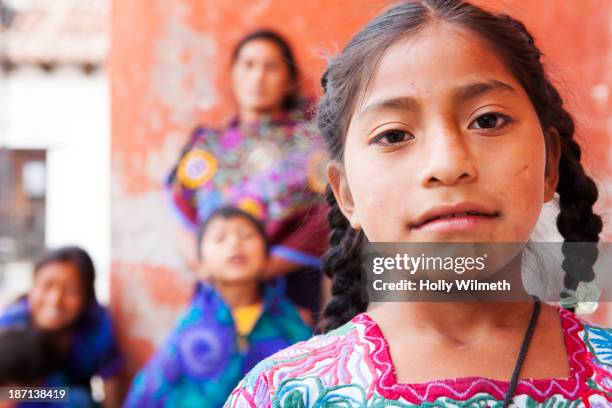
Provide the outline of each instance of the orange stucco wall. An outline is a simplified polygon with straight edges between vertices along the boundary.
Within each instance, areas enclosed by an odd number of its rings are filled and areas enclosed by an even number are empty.
[[[166,203],[162,188],[163,180],[192,127],[197,123],[223,124],[232,116],[233,106],[228,86],[229,59],[233,44],[247,31],[261,27],[271,27],[286,35],[294,47],[302,70],[304,90],[313,94],[318,92],[318,79],[325,65],[325,56],[334,54],[357,29],[388,2],[360,0],[337,1],[319,0],[290,1],[286,0],[113,0],[112,5],[112,45],[109,58],[112,104],[112,245],[111,302],[122,344],[127,354],[127,377],[140,367],[165,334],[190,295],[193,276],[183,263],[176,248],[175,223]],[[548,64],[579,124],[579,133],[585,144],[588,164],[602,188],[612,191],[610,154],[612,134],[612,53],[610,49],[612,1],[606,0],[478,1],[522,18],[534,33],[546,55]],[[598,207],[603,210],[611,208],[611,194],[604,191]]]

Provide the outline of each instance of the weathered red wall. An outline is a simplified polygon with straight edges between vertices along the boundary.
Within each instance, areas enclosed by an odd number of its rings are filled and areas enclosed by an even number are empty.
[[[165,334],[190,294],[193,277],[178,256],[174,224],[162,191],[162,182],[192,127],[199,121],[222,125],[233,113],[233,105],[227,84],[230,52],[239,38],[251,29],[270,26],[287,36],[295,48],[303,74],[304,88],[311,93],[318,92],[318,79],[325,65],[325,56],[334,54],[352,34],[387,3],[383,1],[351,0],[347,1],[307,0],[301,1],[275,0],[113,0],[112,5],[112,46],[109,59],[112,103],[112,267],[111,300],[121,340],[128,357],[128,377],[142,364]],[[548,64],[579,124],[579,133],[586,145],[588,163],[602,187],[607,188],[598,206],[610,216],[612,183],[610,157],[612,143],[612,53],[610,49],[612,1],[607,0],[478,1],[522,18],[535,35],[546,55]]]

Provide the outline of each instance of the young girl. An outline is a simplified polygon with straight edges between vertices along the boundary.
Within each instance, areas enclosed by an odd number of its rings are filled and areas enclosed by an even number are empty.
[[[354,407],[473,406],[612,406],[612,333],[584,323],[570,311],[535,302],[389,302],[373,307],[362,300],[360,250],[363,242],[527,242],[544,205],[558,193],[560,209],[557,225],[566,242],[578,241],[596,242],[602,227],[601,219],[591,211],[598,191],[580,164],[580,149],[574,138],[574,125],[559,95],[543,71],[540,52],[523,24],[510,16],[493,14],[459,0],[425,0],[402,3],[383,13],[366,26],[329,65],[322,81],[325,91],[317,118],[333,159],[328,167],[331,243],[323,269],[333,278],[332,299],[326,308],[323,328],[333,330],[280,352],[256,366],[231,395],[227,407],[292,407],[349,406]],[[592,281],[593,267],[566,251],[564,267],[581,273],[565,276],[566,293],[576,289],[579,281]]]
[[[98,375],[104,379],[105,387],[105,406],[116,407],[120,405],[120,396],[117,375],[122,365],[122,358],[115,337],[112,321],[109,313],[97,301],[94,288],[95,272],[92,260],[83,249],[76,247],[64,247],[50,252],[35,265],[32,289],[29,293],[7,308],[0,317],[0,329],[31,328],[43,331],[51,338],[59,353],[56,374],[65,379],[67,385],[89,390],[91,377]]]
[[[199,236],[200,274],[202,281],[198,284],[190,307],[166,342],[136,378],[126,402],[126,407],[190,406],[220,407],[237,383],[256,363],[283,348],[310,337],[311,331],[301,319],[295,307],[283,295],[282,288],[269,285],[262,286],[262,271],[267,261],[268,246],[262,225],[248,213],[233,207],[223,207],[213,212],[200,228]]]

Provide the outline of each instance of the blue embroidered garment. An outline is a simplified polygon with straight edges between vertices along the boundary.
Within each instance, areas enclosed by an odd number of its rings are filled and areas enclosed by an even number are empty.
[[[264,292],[264,302],[261,314],[251,332],[246,338],[246,346],[241,348],[231,311],[224,301],[209,284],[198,283],[194,297],[190,306],[166,341],[135,379],[125,404],[126,407],[159,407],[163,406],[182,407],[218,407],[222,405],[238,382],[255,364],[279,350],[311,336],[311,330],[304,324],[295,307],[282,294],[282,289],[277,286],[266,286]]]

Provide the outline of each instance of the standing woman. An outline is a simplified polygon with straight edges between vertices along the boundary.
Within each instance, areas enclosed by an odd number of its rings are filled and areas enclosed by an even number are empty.
[[[198,224],[221,205],[231,205],[241,208],[264,222],[272,247],[270,261],[265,272],[267,277],[286,276],[288,297],[299,306],[316,313],[319,305],[320,279],[320,257],[325,250],[328,230],[326,226],[323,200],[325,155],[322,139],[306,125],[299,92],[299,76],[293,54],[287,42],[277,33],[265,30],[251,33],[240,41],[233,52],[231,69],[232,89],[237,105],[237,115],[225,129],[219,130],[204,126],[197,127],[192,134],[168,180],[172,204],[188,229],[193,231]],[[189,253],[195,253],[190,246]]]
[[[83,249],[76,247],[63,247],[47,254],[35,265],[33,283],[30,292],[8,307],[0,316],[0,330],[10,329],[31,328],[42,332],[51,339],[52,343],[59,352],[58,358],[54,358],[57,369],[44,383],[58,385],[54,383],[60,376],[67,386],[89,390],[92,376],[99,376],[104,379],[105,391],[105,407],[120,407],[120,397],[116,375],[121,367],[122,360],[115,337],[111,318],[108,312],[97,301],[94,288],[95,272],[93,263],[89,255]]]

